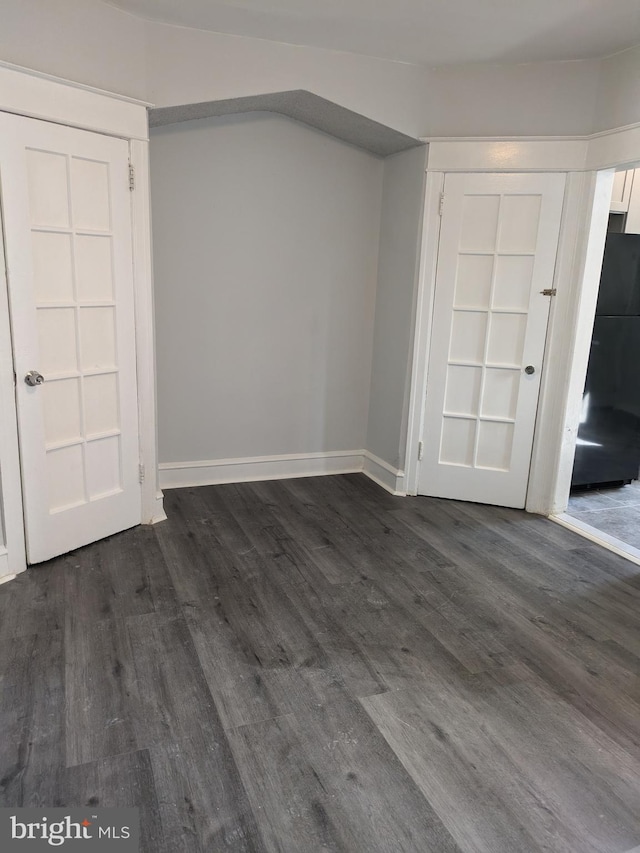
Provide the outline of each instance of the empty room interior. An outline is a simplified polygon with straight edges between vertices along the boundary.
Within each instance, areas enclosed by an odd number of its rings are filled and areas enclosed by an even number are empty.
[[[637,853],[640,849],[640,4],[637,0],[514,3],[509,0],[345,0],[320,4],[303,0],[4,0],[0,1],[0,847],[2,851],[96,844],[146,853],[316,853]]]

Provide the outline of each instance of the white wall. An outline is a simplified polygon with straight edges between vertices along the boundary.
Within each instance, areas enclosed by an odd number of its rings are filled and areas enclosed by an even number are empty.
[[[588,134],[592,130],[598,86],[600,63],[596,61],[555,62],[503,65],[444,67],[433,70],[431,84],[433,92],[429,136],[527,136]]]
[[[0,59],[40,71],[144,100],[148,93],[146,74],[146,23],[98,0],[0,0]]]
[[[426,146],[385,158],[374,334],[367,449],[396,469],[402,469],[404,464],[415,303],[422,225],[426,155]]]
[[[640,46],[630,49],[601,61],[601,68],[598,85],[598,93],[593,130],[600,131],[618,127],[622,127],[640,122]]]
[[[561,62],[509,65],[446,67],[435,69],[316,48],[302,47],[150,23],[147,30],[150,98],[158,107],[292,89],[303,88],[413,136],[557,135],[584,134],[591,132],[598,86],[599,61]]]
[[[297,46],[151,23],[147,29],[150,97],[157,107],[297,89],[305,89],[410,135],[417,135],[424,130],[430,110],[430,96],[427,70],[422,67],[322,49]]]
[[[365,447],[383,171],[383,160],[290,120],[265,114],[200,120],[156,129],[151,136],[151,173],[156,301],[160,462],[177,462],[360,449]]]
[[[595,125],[611,127],[638,113],[632,99],[614,94],[621,74],[631,97],[640,85],[640,52],[630,51],[613,60],[512,65],[445,67],[437,69],[316,48],[295,46],[144,21],[96,0],[2,0],[0,7],[0,58],[111,90],[153,101],[158,107],[293,89],[305,89],[413,136],[488,135],[560,135],[589,133]],[[600,103],[597,121],[594,112],[599,89]]]

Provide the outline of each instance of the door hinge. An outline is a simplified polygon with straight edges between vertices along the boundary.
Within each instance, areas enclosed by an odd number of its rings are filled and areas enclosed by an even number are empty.
[[[129,190],[132,191],[135,189],[135,169],[133,165],[129,162]]]
[[[540,292],[542,295],[551,297],[556,296],[557,292],[557,288],[548,288],[541,291]]]
[[[144,464],[140,463],[138,467],[139,469],[139,483],[142,484],[145,480],[145,468]]]
[[[418,446],[418,461],[422,461],[423,459],[424,446],[422,441],[419,441]]]
[[[444,208],[445,195],[444,193],[440,193],[439,212],[439,216],[441,217],[443,216]]]

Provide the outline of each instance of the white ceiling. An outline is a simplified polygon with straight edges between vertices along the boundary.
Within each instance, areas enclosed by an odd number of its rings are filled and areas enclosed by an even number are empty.
[[[520,62],[592,58],[612,54],[640,42],[640,0],[105,0],[111,5],[147,19],[230,34],[250,36],[293,44],[329,48],[401,61],[432,65],[472,62]]]

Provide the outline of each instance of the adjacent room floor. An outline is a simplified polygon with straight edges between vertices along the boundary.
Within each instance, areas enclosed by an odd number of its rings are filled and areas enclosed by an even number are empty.
[[[640,550],[640,481],[634,481],[629,485],[581,491],[577,491],[571,494],[566,514],[583,522]]]
[[[139,805],[146,853],[242,851],[473,853],[621,853],[640,846],[640,568],[551,522],[517,511],[425,498],[393,498],[361,475],[173,490],[166,494],[168,522],[137,528],[43,565],[0,587],[0,805]]]

